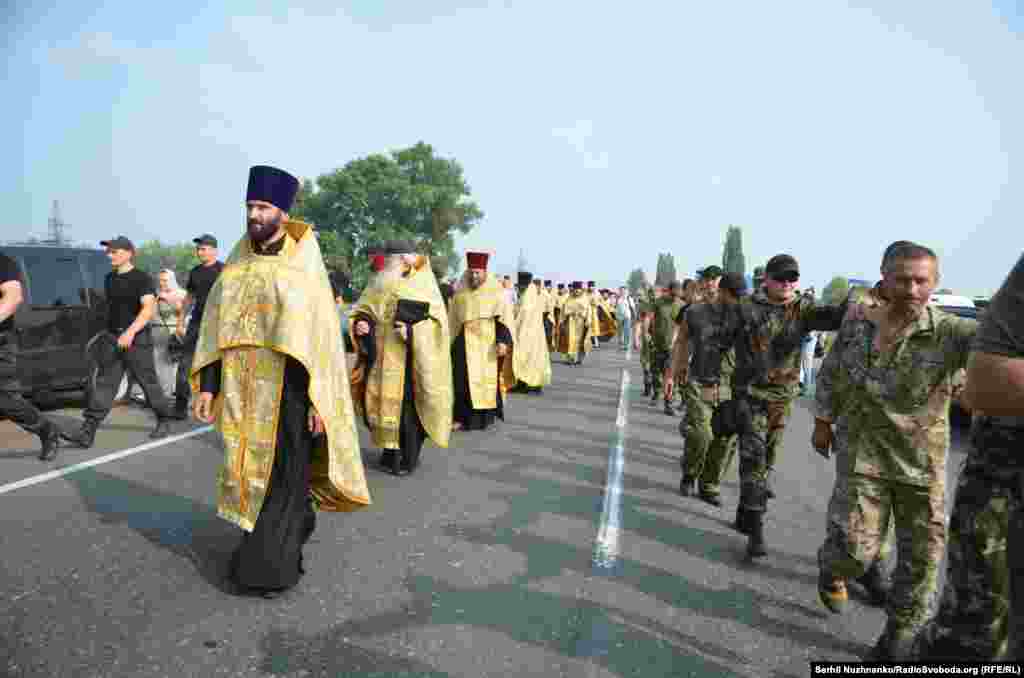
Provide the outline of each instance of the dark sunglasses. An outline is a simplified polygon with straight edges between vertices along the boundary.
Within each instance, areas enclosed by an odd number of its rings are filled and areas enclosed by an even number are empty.
[[[792,272],[787,272],[776,275],[772,275],[771,278],[777,282],[784,283],[793,283],[798,281],[800,277],[798,273]]]

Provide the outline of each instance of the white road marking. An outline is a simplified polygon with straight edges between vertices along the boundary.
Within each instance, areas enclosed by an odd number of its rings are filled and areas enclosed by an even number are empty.
[[[628,420],[628,391],[630,383],[630,375],[628,369],[623,369],[620,388],[620,396],[616,420],[616,430],[615,443],[609,453],[608,467],[600,525],[594,549],[593,564],[594,568],[610,569],[616,565],[619,553],[619,538],[621,527],[621,504],[624,456],[625,431]]]
[[[194,437],[213,430],[213,426],[204,426],[186,433],[172,436],[124,450],[112,453],[90,460],[0,486],[0,495],[19,489],[71,474],[71,473],[120,459],[168,444]]]

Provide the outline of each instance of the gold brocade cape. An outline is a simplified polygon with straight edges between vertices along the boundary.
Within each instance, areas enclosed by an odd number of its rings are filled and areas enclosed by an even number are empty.
[[[577,356],[581,340],[583,341],[584,355],[592,350],[591,340],[591,314],[593,310],[590,301],[584,295],[577,297],[569,296],[562,307],[558,351],[571,357]]]
[[[534,285],[529,285],[521,295],[516,309],[513,357],[513,369],[516,379],[522,381],[531,387],[541,387],[551,383],[552,372],[548,344],[543,322],[543,314],[546,308],[544,300]]]
[[[214,404],[215,424],[225,443],[225,459],[218,473],[218,515],[252,532],[266,495],[275,454],[286,359],[290,357],[302,364],[310,376],[308,396],[324,423],[326,436],[314,439],[310,492],[318,509],[328,511],[351,511],[371,504],[360,453],[338,312],[328,281],[319,245],[309,225],[295,220],[285,222],[285,242],[278,256],[254,255],[250,237],[244,236],[232,251],[208,296],[190,374],[192,391],[198,393],[201,369],[220,360],[222,367],[222,385]]]
[[[497,405],[497,392],[500,387],[503,396],[515,383],[511,355],[500,361],[502,368],[500,374],[498,368],[499,361],[496,349],[496,332],[495,317],[504,324],[514,339],[515,327],[512,316],[512,309],[495,275],[489,273],[485,282],[476,291],[465,285],[451,298],[449,312],[449,325],[452,341],[456,340],[460,332],[464,333],[467,372],[473,409],[495,409]]]
[[[599,296],[595,297],[597,307],[604,311],[604,316],[602,319],[598,313],[598,322],[599,332],[598,336],[603,337],[613,337],[617,335],[618,331],[618,325],[614,311],[608,302]]]
[[[357,317],[363,315],[375,322],[376,360],[367,374],[362,363],[353,371],[353,380],[362,381],[365,394],[355,399],[356,412],[365,417],[369,424],[375,445],[384,449],[399,449],[400,423],[404,389],[406,358],[406,343],[394,329],[394,320],[399,299],[429,303],[428,319],[413,325],[412,369],[414,404],[423,427],[437,446],[447,448],[451,432],[453,408],[453,389],[448,314],[433,273],[421,256],[419,261],[410,274],[384,286],[374,284],[367,287],[351,311],[349,332],[355,344],[356,338],[354,332]]]
[[[599,315],[597,311],[597,295],[587,291],[583,296],[587,299],[589,306],[589,317],[588,321],[589,325],[589,335],[592,337],[601,337],[600,328]]]

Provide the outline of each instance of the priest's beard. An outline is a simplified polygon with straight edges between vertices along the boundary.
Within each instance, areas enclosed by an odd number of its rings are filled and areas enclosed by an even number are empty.
[[[274,217],[265,222],[254,219],[249,219],[247,225],[248,234],[252,242],[257,245],[263,245],[271,238],[278,233],[280,225],[283,220],[283,212],[278,212]]]
[[[374,277],[373,286],[378,289],[386,289],[397,283],[403,278],[406,268],[400,257],[394,257],[386,260],[385,267]]]

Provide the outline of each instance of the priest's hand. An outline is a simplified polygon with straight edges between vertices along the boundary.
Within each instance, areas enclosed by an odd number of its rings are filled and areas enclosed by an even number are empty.
[[[408,330],[407,326],[403,323],[395,323],[394,328],[396,332],[401,338],[403,341],[407,341],[408,337]]]
[[[369,323],[364,320],[360,320],[355,323],[355,334],[358,336],[366,336],[369,332]]]
[[[214,398],[214,394],[207,392],[201,392],[195,400],[193,407],[193,414],[196,419],[207,424],[212,423],[213,419],[212,406]]]
[[[503,343],[498,343],[496,347],[497,355],[499,357],[506,357],[508,353],[508,345]]]
[[[323,420],[317,412],[314,406],[311,405],[308,414],[308,426],[311,433],[315,436],[323,435],[325,431]]]
[[[834,443],[834,437],[831,424],[821,419],[815,419],[815,427],[812,436],[812,445],[816,452],[817,452],[827,460],[830,456],[830,451]]]

